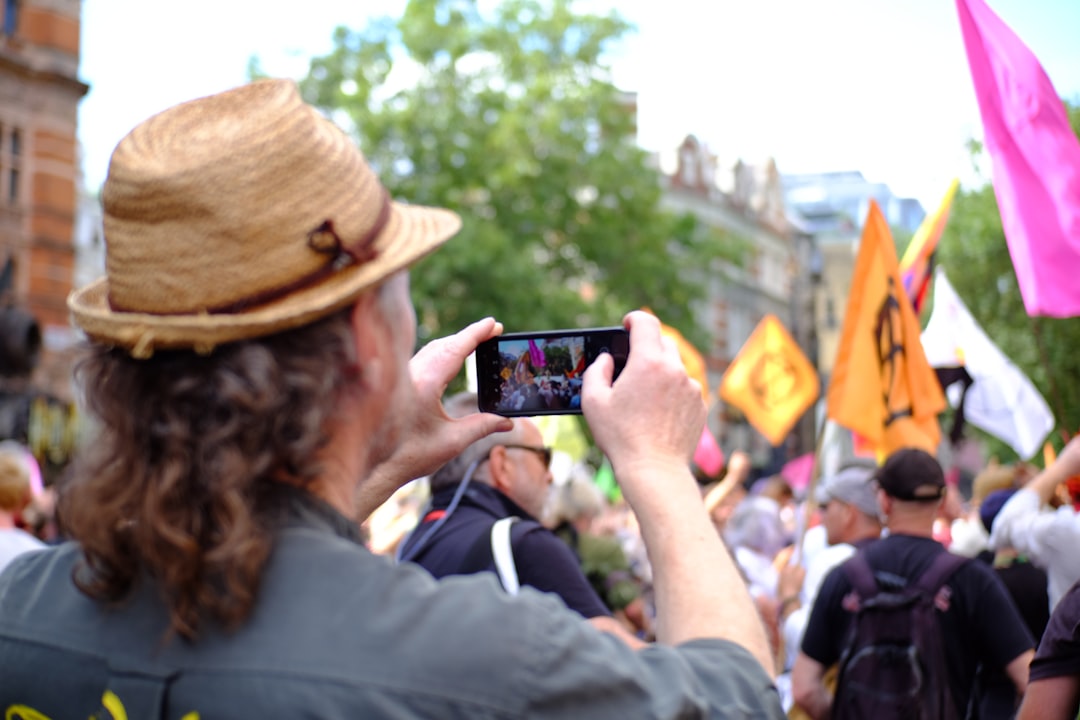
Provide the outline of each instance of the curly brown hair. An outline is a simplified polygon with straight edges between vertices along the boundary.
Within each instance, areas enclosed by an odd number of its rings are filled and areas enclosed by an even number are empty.
[[[275,478],[309,487],[319,471],[315,458],[328,439],[327,426],[341,395],[358,376],[349,307],[313,324],[271,336],[224,345],[205,356],[188,351],[159,352],[149,359],[135,360],[122,350],[91,344],[75,372],[97,432],[95,438],[83,448],[74,478],[61,497],[67,529],[81,544],[85,558],[72,574],[78,587],[90,597],[114,603],[128,596],[141,574],[157,582],[170,612],[170,630],[194,640],[202,621],[212,618],[230,629],[244,622],[253,607],[261,573],[273,545],[274,525],[268,494]]]

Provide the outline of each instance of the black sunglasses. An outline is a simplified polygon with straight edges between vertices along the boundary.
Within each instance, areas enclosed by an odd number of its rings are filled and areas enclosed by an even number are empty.
[[[552,448],[545,446],[536,446],[520,444],[504,444],[503,447],[510,449],[520,449],[529,451],[535,453],[541,457],[546,468],[550,468],[552,457]]]

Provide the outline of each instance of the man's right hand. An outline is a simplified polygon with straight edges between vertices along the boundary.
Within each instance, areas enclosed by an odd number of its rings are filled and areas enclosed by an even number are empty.
[[[651,474],[641,470],[662,470],[677,466],[685,470],[700,437],[707,412],[698,383],[688,377],[675,344],[661,334],[659,320],[647,313],[636,311],[625,316],[624,324],[630,332],[630,350],[626,365],[618,379],[613,382],[613,359],[605,354],[592,363],[583,376],[582,409],[598,446],[611,461],[617,478],[632,478]]]
[[[661,335],[659,320],[645,312],[632,312],[623,320],[630,333],[630,350],[625,369],[613,383],[613,359],[602,355],[584,373],[581,406],[598,446],[610,459],[618,481],[638,520],[654,572],[657,642],[675,644],[706,637],[727,639],[746,647],[771,675],[774,661],[762,623],[744,583],[706,513],[699,489],[690,471],[691,456],[699,440],[707,413],[700,386],[688,377],[674,343]]]

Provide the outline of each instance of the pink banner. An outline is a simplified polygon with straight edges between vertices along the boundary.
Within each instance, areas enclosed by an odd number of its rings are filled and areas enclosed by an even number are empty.
[[[538,347],[533,339],[529,339],[528,344],[530,357],[530,361],[533,367],[537,368],[546,367],[546,358],[544,354]]]
[[[801,491],[807,488],[810,483],[813,467],[814,453],[807,453],[791,460],[782,467],[780,474],[786,479],[794,491]]]
[[[1031,316],[1072,317],[1080,315],[1080,283],[1075,281],[1080,262],[1080,142],[1072,129],[1063,103],[1036,57],[983,0],[956,0],[967,54],[983,124],[985,145],[993,162],[993,183],[1005,234],[1026,311]]]
[[[703,428],[693,459],[694,463],[705,473],[711,477],[717,475],[723,466],[724,462],[724,453],[706,424]]]

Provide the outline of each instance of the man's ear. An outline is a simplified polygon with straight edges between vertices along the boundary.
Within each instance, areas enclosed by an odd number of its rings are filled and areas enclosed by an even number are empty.
[[[501,445],[495,445],[489,453],[488,462],[488,471],[491,481],[491,485],[504,493],[509,487],[512,475],[509,466],[510,459],[507,453],[507,449]]]
[[[353,306],[351,316],[352,333],[361,383],[366,386],[377,385],[383,375],[390,340],[385,319],[380,311],[375,291],[369,291],[361,295]]]
[[[849,528],[854,525],[859,511],[853,504],[848,503],[844,503],[844,513],[845,511],[844,527]]]
[[[879,489],[878,491],[878,500],[881,511],[886,517],[890,515],[892,510],[892,498],[886,494],[883,490]]]

